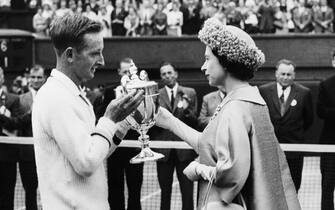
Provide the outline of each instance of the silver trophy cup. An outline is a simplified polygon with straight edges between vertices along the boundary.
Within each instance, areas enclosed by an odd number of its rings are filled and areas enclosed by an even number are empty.
[[[159,106],[158,97],[159,99],[158,84],[153,81],[149,81],[138,79],[134,79],[129,81],[125,86],[127,92],[133,89],[144,89],[144,99],[134,112],[125,119],[131,124],[131,128],[137,131],[140,135],[138,139],[141,143],[141,152],[130,160],[130,163],[135,164],[144,162],[157,160],[164,157],[164,154],[157,153],[151,150],[149,146],[149,137],[147,134],[148,130],[155,124],[155,118],[157,114]]]

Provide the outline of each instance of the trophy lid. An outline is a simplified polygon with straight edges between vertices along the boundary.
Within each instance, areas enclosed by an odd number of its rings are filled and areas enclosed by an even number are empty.
[[[157,83],[153,81],[149,81],[137,80],[131,80],[128,84],[127,82],[126,88],[129,89],[135,89],[146,88],[150,87],[157,86]]]

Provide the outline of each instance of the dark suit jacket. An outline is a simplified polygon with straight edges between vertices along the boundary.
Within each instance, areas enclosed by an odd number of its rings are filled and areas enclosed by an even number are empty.
[[[289,95],[286,103],[285,114],[281,117],[280,111],[280,107],[278,95],[277,90],[277,86],[276,82],[262,85],[259,89],[262,96],[266,102],[269,109],[271,120],[275,130],[275,133],[280,143],[304,143],[304,131],[308,129],[311,125],[313,121],[313,108],[312,97],[310,89],[299,84],[295,82],[291,87],[291,91]]]
[[[4,104],[7,109],[11,112],[11,116],[15,117],[18,116],[20,107],[19,102],[19,97],[16,95],[8,93],[2,93],[0,103],[1,107]],[[0,144],[0,161],[12,161],[16,162],[18,154],[17,145],[11,144]],[[5,136],[7,135],[3,133],[3,123],[0,123],[0,134],[1,136]]]
[[[327,144],[335,144],[335,75],[331,77],[320,83],[319,90],[319,94],[317,102],[317,113],[320,118],[324,120],[324,125],[321,134],[320,139],[320,143]]]
[[[29,92],[23,94],[19,96],[19,111],[18,116],[15,116],[8,118],[2,115],[0,115],[0,122],[3,124],[4,128],[12,130],[13,129],[18,130],[18,136],[28,137],[32,137],[33,136],[32,132],[31,113],[33,98],[32,94],[29,90]],[[17,160],[32,161],[34,161],[35,157],[34,156],[34,150],[33,145],[18,145],[16,146],[17,152]]]
[[[27,93],[20,95],[20,99],[21,115],[22,116],[21,121],[21,128],[20,126],[18,135],[21,136],[28,137],[32,137],[33,135],[32,130],[31,117],[31,113],[33,101],[33,96],[31,91],[27,92]],[[34,150],[33,145],[21,145],[19,149],[19,155],[20,159],[27,160],[34,160]]]
[[[169,110],[174,116],[178,118],[185,123],[194,128],[197,126],[197,98],[195,90],[192,88],[184,87],[179,85],[177,91],[173,107],[171,107],[170,100],[167,92],[165,87],[161,88],[159,92],[159,105]],[[157,140],[183,141],[181,139],[171,132],[165,129],[157,128],[159,127],[155,127],[150,130],[150,136],[152,140]],[[197,154],[192,150],[183,150],[179,149],[176,150],[177,158],[181,161],[193,160]],[[178,107],[178,103],[181,101],[184,94],[185,94],[191,99],[189,107],[185,110]],[[156,151],[161,153],[165,155],[165,157],[158,161],[167,161],[170,155],[171,149],[156,149]]]

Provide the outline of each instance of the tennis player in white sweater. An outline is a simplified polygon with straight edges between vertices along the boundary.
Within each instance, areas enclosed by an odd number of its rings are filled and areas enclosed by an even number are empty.
[[[105,64],[102,53],[103,47],[103,37],[101,33],[102,27],[99,23],[80,15],[69,15],[55,19],[51,28],[51,39],[56,53],[57,63],[46,83],[38,92],[33,106],[32,117],[35,153],[39,185],[43,210],[109,210],[107,183],[103,162],[115,149],[130,127],[122,120],[127,116],[137,107],[144,97],[142,91],[134,92],[113,101],[109,104],[103,117],[101,117],[95,126],[96,121],[92,106],[89,101],[81,92],[80,84],[93,78],[95,70]]]

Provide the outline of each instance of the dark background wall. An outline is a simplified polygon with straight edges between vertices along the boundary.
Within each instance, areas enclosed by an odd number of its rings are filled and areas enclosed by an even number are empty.
[[[167,38],[168,37],[128,38],[114,38],[105,40],[104,56],[106,64],[105,68],[101,69],[96,72],[96,76],[92,81],[88,82],[88,86],[103,84],[107,85],[113,83],[117,83],[119,79],[116,72],[118,65],[118,61],[122,58],[127,56],[133,58],[140,69],[146,69],[149,73],[151,79],[159,82],[159,64],[163,61],[169,61],[173,63],[177,66],[179,73],[179,80],[182,85],[194,87],[198,94],[199,110],[203,95],[216,89],[209,86],[200,69],[204,59],[204,52],[205,46],[195,37]],[[313,94],[313,102],[315,107],[319,82],[334,73],[330,61],[331,57],[330,53],[335,44],[335,35],[288,35],[284,36],[262,35],[256,35],[254,38],[257,45],[264,53],[266,57],[266,62],[262,68],[256,73],[254,79],[250,82],[255,85],[263,84],[274,80],[274,74],[276,62],[281,59],[285,58],[293,60],[297,65],[296,74],[296,81],[301,83],[311,89]],[[45,39],[40,39],[35,41],[36,47],[35,55],[36,59],[36,63],[42,63],[51,69],[55,64],[55,57],[49,40]],[[315,120],[311,129],[307,132],[306,137],[308,143],[317,143],[322,123],[322,122],[315,114]]]
[[[118,61],[124,57],[132,57],[139,69],[147,69],[151,80],[159,81],[159,66],[162,61],[168,61],[174,63],[179,72],[179,81],[182,85],[194,87],[198,94],[199,110],[203,95],[216,89],[209,86],[207,81],[200,70],[200,68],[204,61],[204,55],[205,46],[195,37],[181,37],[177,38],[165,37],[144,37],[134,38],[114,37],[105,40],[104,55],[106,64],[104,68],[97,70],[95,78],[87,83],[86,85],[90,87],[100,84],[108,85],[118,83],[119,79],[117,75]],[[264,53],[266,57],[266,62],[262,68],[256,73],[254,79],[250,82],[255,85],[263,84],[274,80],[274,74],[276,62],[283,58],[291,59],[297,64],[296,75],[296,81],[305,85],[311,89],[313,94],[313,100],[315,105],[318,92],[318,86],[320,81],[330,76],[335,72],[331,66],[331,58],[330,54],[333,47],[335,47],[335,35],[290,35],[283,36],[263,35],[255,35],[254,38],[258,46]],[[50,39],[33,39],[33,50],[27,50],[26,57],[31,57],[32,61],[26,64],[24,60],[15,60],[15,62],[21,62],[20,68],[10,68],[6,69],[6,78],[9,82],[18,75],[22,75],[25,69],[36,63],[45,66],[48,71],[55,67],[56,61],[55,55],[51,44]],[[310,143],[316,143],[320,132],[322,121],[316,117],[313,127],[307,132],[307,141]],[[17,52],[15,49],[10,52]],[[2,38],[0,32],[0,42]]]

